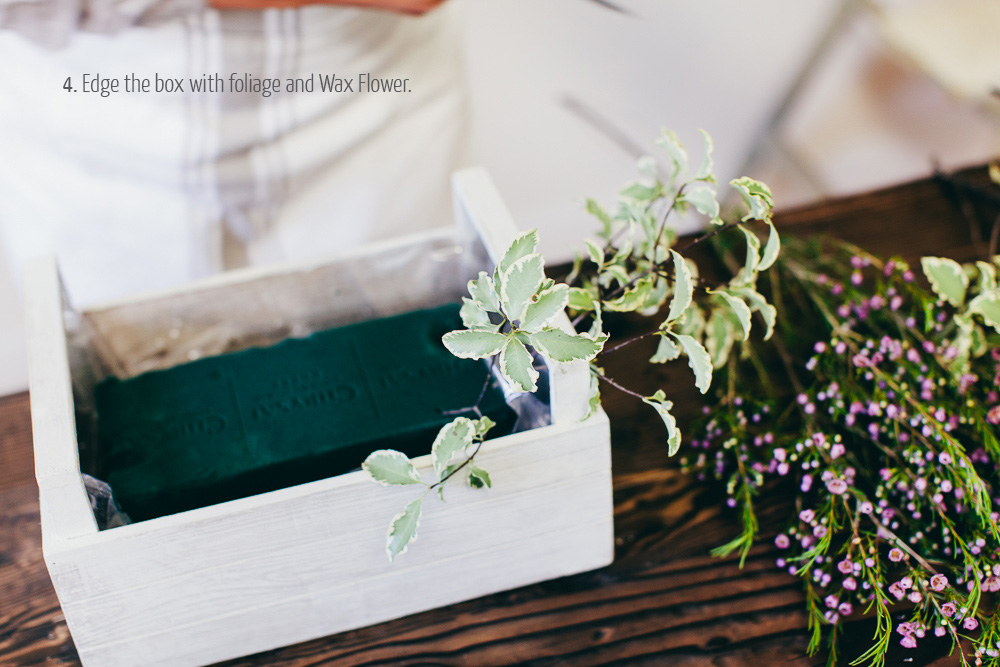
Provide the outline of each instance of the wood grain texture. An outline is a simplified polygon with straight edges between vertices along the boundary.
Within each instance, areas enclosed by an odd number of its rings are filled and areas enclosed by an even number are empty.
[[[701,485],[676,471],[666,458],[664,437],[654,415],[630,398],[608,390],[604,401],[612,423],[616,556],[615,564],[597,571],[551,581],[230,662],[225,667],[311,667],[341,665],[604,665],[821,665],[824,658],[805,656],[807,638],[802,594],[797,580],[773,567],[774,549],[766,544],[756,547],[742,572],[733,561],[708,558],[707,551],[735,534],[738,523],[716,487]],[[0,401],[0,509],[0,666],[79,665],[41,559],[36,491],[23,471],[30,470],[30,441],[26,428],[27,399],[22,395]],[[966,258],[977,252],[967,219],[950,202],[939,184],[929,180],[784,213],[777,220],[786,232],[835,233],[879,252],[893,251],[913,258],[927,251]],[[606,367],[638,387],[668,385],[685,424],[700,406],[685,364],[652,369],[639,363],[646,351],[640,347],[610,356]],[[945,646],[924,643],[920,654],[894,648],[889,665],[958,665]],[[868,620],[847,624],[848,653],[858,654],[874,629]],[[783,497],[766,497],[760,507],[767,528],[789,511]],[[985,182],[984,169],[963,174],[978,183]]]

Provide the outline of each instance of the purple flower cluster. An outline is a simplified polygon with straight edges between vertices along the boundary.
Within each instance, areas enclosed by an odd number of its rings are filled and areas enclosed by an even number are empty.
[[[778,566],[801,578],[815,599],[818,617],[829,625],[873,604],[906,611],[911,618],[894,628],[900,645],[914,649],[925,635],[956,637],[981,630],[974,647],[979,662],[999,657],[1000,636],[972,604],[984,593],[1000,592],[1000,440],[992,427],[1000,424],[1000,347],[990,350],[985,336],[970,343],[959,335],[951,307],[918,285],[905,263],[854,256],[844,263],[829,262],[825,271],[804,275],[792,271],[778,283],[801,285],[807,299],[819,303],[816,316],[787,323],[808,329],[813,341],[794,352],[801,361],[794,382],[803,386],[791,395],[773,391],[749,391],[712,409],[692,444],[697,453],[683,463],[701,478],[725,481],[732,507],[767,487],[793,494],[796,510],[774,539]],[[799,329],[787,339],[791,343],[810,339]],[[813,323],[825,320],[827,329]]]

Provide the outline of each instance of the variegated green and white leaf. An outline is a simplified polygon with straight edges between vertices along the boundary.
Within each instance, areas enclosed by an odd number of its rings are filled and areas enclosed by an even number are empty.
[[[780,238],[777,230],[770,219],[766,219],[769,229],[769,235],[764,250],[757,268],[758,271],[765,271],[771,267],[775,261],[780,251]]]
[[[535,253],[538,242],[538,231],[534,229],[519,235],[511,244],[500,261],[497,266],[497,275],[501,276],[517,261],[531,254]]]
[[[484,469],[473,465],[470,470],[468,478],[468,482],[469,486],[476,489],[487,488],[492,488],[492,483],[491,478],[488,472]]]
[[[652,316],[658,313],[660,309],[665,302],[669,291],[669,285],[666,279],[659,275],[655,280],[651,290],[645,301],[637,312],[644,316]]]
[[[671,412],[673,405],[671,401],[666,400],[662,390],[658,390],[653,396],[643,398],[642,400],[653,407],[657,412],[663,421],[668,431],[668,456],[672,456],[676,454],[679,449],[681,441],[681,434],[676,424],[676,420]]]
[[[588,419],[595,414],[600,407],[601,403],[600,396],[599,380],[592,367],[592,372],[590,378],[588,405],[588,410],[583,419],[584,420]]]
[[[743,177],[730,181],[730,185],[738,191],[744,203],[749,209],[748,213],[743,217],[743,221],[752,219],[763,220],[770,218],[773,205],[773,198],[770,190],[765,184],[748,177]]]
[[[626,238],[622,244],[615,253],[611,260],[607,263],[614,264],[621,264],[625,262],[631,254],[634,248],[631,239]]]
[[[500,312],[500,306],[497,294],[498,290],[490,276],[486,272],[481,271],[477,279],[470,280],[468,284],[468,289],[471,297],[480,307],[489,312]]]
[[[555,317],[564,310],[568,302],[569,296],[569,287],[563,283],[546,290],[541,291],[536,300],[528,305],[525,315],[521,323],[521,329],[530,332],[539,330],[546,325]]]
[[[502,274],[501,283],[501,302],[505,314],[511,322],[523,319],[527,307],[545,280],[543,260],[540,254],[529,254],[517,260]]]
[[[464,451],[467,446],[471,444],[476,433],[474,426],[469,418],[459,417],[443,427],[439,432],[432,445],[432,452],[433,466],[438,480],[443,479],[443,472],[448,466],[455,455]]]
[[[754,233],[742,225],[738,225],[739,229],[743,232],[746,240],[746,257],[744,271],[746,276],[751,276],[757,271],[760,260],[760,241]]]
[[[656,144],[665,150],[669,156],[674,166],[674,175],[682,175],[687,171],[688,165],[688,158],[687,153],[676,134],[670,130],[664,129],[660,138],[656,140]]]
[[[620,285],[627,285],[630,281],[629,275],[624,266],[618,265],[606,265],[603,270],[600,276],[600,281],[603,286],[610,287],[614,284]]]
[[[489,416],[484,416],[471,422],[477,438],[483,438],[489,430],[493,428],[496,424]]]
[[[763,296],[751,288],[743,288],[738,291],[740,296],[748,301],[754,311],[759,312],[764,320],[767,328],[764,338],[764,340],[769,340],[773,334],[777,312],[775,307],[767,302]]]
[[[402,485],[423,484],[415,467],[410,459],[403,453],[393,450],[376,450],[370,454],[362,464],[362,469],[374,480],[383,485]]]
[[[731,349],[738,335],[736,331],[736,325],[728,309],[717,309],[713,310],[705,326],[705,347],[712,359],[713,368],[718,369],[726,363]]]
[[[594,310],[596,303],[594,295],[590,292],[582,288],[575,287],[571,287],[568,296],[568,307],[577,311],[589,311]]]
[[[473,300],[463,296],[463,304],[460,310],[460,315],[464,326],[468,329],[496,332],[499,326],[494,324],[490,321],[489,314],[484,310]]]
[[[532,366],[532,357],[522,342],[514,338],[510,338],[500,353],[499,362],[501,373],[514,388],[523,392],[534,392],[537,388],[536,382],[540,374]]]
[[[706,130],[701,129],[698,131],[702,134],[704,151],[702,161],[698,169],[693,178],[696,180],[702,180],[715,183],[713,157],[712,157],[714,146],[713,140]]]
[[[681,350],[674,342],[672,338],[665,332],[659,332],[659,340],[656,352],[650,359],[651,363],[665,363],[676,359],[680,356]]]
[[[695,209],[709,218],[712,223],[719,224],[722,222],[719,218],[720,209],[714,188],[703,185],[692,187],[684,191],[682,195],[682,199],[694,206]]]
[[[587,334],[592,338],[596,339],[603,335],[604,335],[603,324],[603,310],[600,303],[595,303],[595,306],[592,324]]]
[[[962,266],[953,259],[941,257],[922,257],[921,263],[923,270],[929,281],[934,292],[941,298],[958,307],[964,302],[966,290],[968,286],[968,278]]]
[[[637,202],[646,203],[651,202],[659,197],[662,193],[662,189],[658,183],[650,185],[634,182],[629,184],[619,192],[620,197],[633,200]]]
[[[604,251],[600,245],[591,239],[585,239],[584,243],[586,247],[588,256],[592,262],[593,262],[599,267],[603,267],[605,258],[604,255]]]
[[[622,295],[614,299],[604,303],[604,308],[609,311],[616,312],[632,312],[643,306],[649,297],[652,291],[652,281],[648,277],[640,280],[634,285],[626,289]]]
[[[409,503],[404,510],[395,516],[390,524],[387,537],[386,550],[390,561],[394,561],[396,557],[404,553],[417,536],[417,529],[421,513],[423,497]]]
[[[993,327],[1000,333],[1000,290],[994,289],[978,295],[969,303],[968,312],[974,314],[980,315],[987,324]]]
[[[668,322],[675,320],[685,312],[693,299],[694,284],[689,267],[683,257],[675,251],[670,250],[674,268],[674,296],[671,302],[667,317]]]
[[[736,316],[742,328],[742,340],[747,340],[751,329],[751,311],[745,302],[740,298],[732,295],[725,291],[712,292],[721,296],[726,302],[731,310]]]
[[[461,358],[483,359],[492,356],[501,350],[508,340],[508,336],[500,333],[487,331],[478,331],[461,330],[449,332],[442,337],[443,345],[455,356]]]
[[[706,393],[711,383],[713,369],[710,355],[700,343],[693,337],[681,334],[674,334],[688,358],[689,365],[695,376],[696,386],[702,394]]]
[[[996,288],[996,271],[994,266],[988,262],[980,261],[975,262],[979,272],[979,285],[980,293],[984,293],[992,290]]]
[[[546,328],[541,331],[528,334],[530,344],[544,356],[556,362],[590,361],[600,352],[607,337],[603,335],[595,340],[584,334],[571,334],[556,328]]]
[[[609,238],[612,233],[612,217],[600,203],[593,199],[587,199],[585,203],[586,211],[597,218],[601,222],[602,228],[600,235],[604,238]]]

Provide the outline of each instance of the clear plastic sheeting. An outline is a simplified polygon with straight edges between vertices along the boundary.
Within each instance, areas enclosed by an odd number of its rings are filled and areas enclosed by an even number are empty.
[[[87,474],[83,474],[84,485],[100,531],[121,526],[131,523],[130,519],[115,502],[111,488],[108,484]]]

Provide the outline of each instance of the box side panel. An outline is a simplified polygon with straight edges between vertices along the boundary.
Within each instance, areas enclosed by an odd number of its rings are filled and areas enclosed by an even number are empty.
[[[550,438],[523,441],[514,447],[484,449],[478,461],[491,472],[496,486],[479,492],[457,484],[447,492],[447,504],[428,496],[417,542],[392,566],[384,553],[385,530],[391,517],[420,492],[414,488],[382,488],[367,480],[273,503],[236,521],[216,517],[195,525],[137,534],[57,554],[53,570],[65,614],[86,667],[114,667],[120,665],[199,665],[335,633],[529,583],[599,567],[611,561],[613,549],[610,449],[606,418],[602,415],[574,428],[548,429]]]
[[[69,361],[64,330],[64,315],[69,306],[65,302],[60,278],[54,259],[36,260],[25,268],[25,320],[27,332],[35,472],[41,495],[51,512],[49,526],[53,535],[63,539],[96,533],[97,528],[80,473],[80,467]]]
[[[383,244],[328,264],[242,272],[179,289],[152,298],[89,309],[83,313],[93,337],[91,347],[99,358],[102,370],[129,377],[153,369],[167,368],[194,359],[277,342],[334,327],[458,301],[468,280],[475,275],[482,251],[460,243],[454,233],[437,233],[398,243]]]

